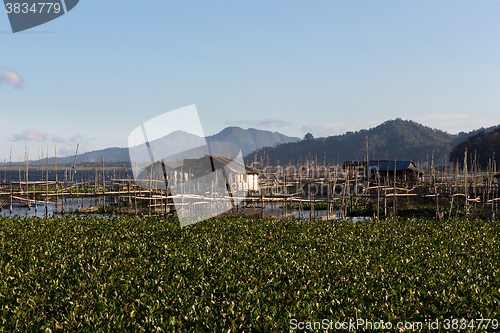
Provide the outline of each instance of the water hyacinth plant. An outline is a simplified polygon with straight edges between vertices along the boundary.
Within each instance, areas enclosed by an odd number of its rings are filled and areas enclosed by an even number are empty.
[[[113,331],[180,332],[282,332],[291,330],[290,322],[328,319],[333,321],[364,320],[393,322],[414,320],[500,318],[500,275],[500,222],[458,218],[447,221],[391,218],[377,222],[326,221],[306,222],[298,220],[252,219],[241,217],[214,218],[182,229],[175,218],[168,219],[125,216],[107,218],[69,216],[60,218],[0,218],[0,328],[17,332],[37,331],[106,332]]]

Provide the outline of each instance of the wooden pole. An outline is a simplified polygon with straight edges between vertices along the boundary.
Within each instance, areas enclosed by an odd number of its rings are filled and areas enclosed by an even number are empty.
[[[478,198],[477,197],[476,175],[477,171],[477,153],[476,149],[474,155],[473,170],[472,168],[473,176],[473,182],[472,180],[473,185],[474,199]],[[475,200],[474,202],[474,212],[475,212],[477,208],[477,204]]]
[[[397,161],[395,158],[394,171],[393,175],[394,177],[393,183],[394,187],[393,205],[393,216],[396,216],[397,212],[397,209],[396,204],[397,206],[396,197],[397,192],[396,189],[396,183],[397,165]]]
[[[389,171],[389,167],[387,167],[387,172],[386,176],[384,180],[384,217],[387,218],[387,188],[389,184],[389,178],[388,180]]]
[[[57,151],[56,144],[54,148],[55,158],[55,162],[54,160],[55,166],[55,184],[56,202],[56,208],[57,210],[58,196],[58,182],[57,165]]]
[[[46,168],[46,188],[45,212],[45,216],[48,217],[48,182],[49,184],[48,175],[48,146],[47,144]]]
[[[366,205],[368,201],[367,196],[368,198],[368,191],[370,183],[370,175],[369,162],[368,137],[366,134],[366,156],[365,175],[366,179],[365,196],[365,205]]]
[[[42,175],[43,175],[43,173],[41,168],[40,153],[40,149],[38,149],[38,153],[39,167],[39,173]],[[35,216],[37,213],[37,208],[36,191],[35,194]],[[40,182],[40,186],[42,186],[42,182]],[[42,189],[41,187],[40,192],[41,194]],[[41,176],[42,179],[43,176]]]
[[[73,179],[74,181],[73,177],[75,169],[76,161],[78,152],[79,144],[78,142],[75,154],[73,163],[71,173],[71,186],[73,186]]]
[[[31,201],[29,201],[29,190],[28,171],[28,150],[25,142],[25,172],[26,188],[28,203],[28,208],[31,209]]]
[[[105,188],[104,171],[104,167],[103,154],[101,157],[101,161],[102,177],[101,175],[102,181],[102,188],[103,206],[103,211],[105,214],[106,210],[105,192]]]
[[[467,156],[467,147],[466,147],[464,155],[464,165],[463,169],[464,173],[464,186],[465,202],[464,206],[466,215],[470,214],[469,213],[468,201],[469,197],[468,182],[468,175]]]
[[[20,195],[22,196],[21,178],[21,159],[19,156],[18,172],[19,170],[18,175],[18,190]]]
[[[432,152],[431,168],[431,172],[434,190],[435,198],[435,218],[438,219],[439,219],[439,214],[438,195],[436,182],[436,178],[434,164],[434,149]]]
[[[26,142],[25,145],[25,174],[26,184],[26,188],[28,203],[28,209],[31,209],[31,202],[29,199],[29,183],[28,166],[29,154],[29,150],[26,145]]]
[[[10,151],[9,168],[9,175],[10,193],[10,216],[12,216],[13,208],[13,201],[12,203],[13,195],[13,191],[11,174],[12,170],[11,168],[12,158],[12,145]]]
[[[378,164],[377,171],[377,176],[376,174],[377,179],[376,184],[377,182],[377,221],[381,220],[380,219],[380,185],[381,187],[380,180],[379,166]]]

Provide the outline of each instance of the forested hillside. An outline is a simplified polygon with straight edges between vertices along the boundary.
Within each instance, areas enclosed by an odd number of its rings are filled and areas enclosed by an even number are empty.
[[[500,127],[490,132],[483,130],[454,147],[450,154],[450,161],[454,163],[458,161],[462,165],[464,161],[465,151],[467,148],[468,156],[468,164],[475,160],[484,170],[488,165],[489,161],[495,159],[498,168],[500,161]]]
[[[341,162],[345,160],[362,160],[366,158],[367,140],[369,159],[412,159],[417,162],[430,160],[434,150],[434,162],[439,163],[444,162],[452,147],[452,141],[459,137],[440,130],[430,128],[409,120],[396,119],[387,121],[376,127],[366,130],[362,130],[355,132],[348,132],[342,135],[332,136],[324,138],[314,138],[308,134],[301,142],[282,144],[275,147],[262,149],[255,153],[248,155],[246,159],[259,161],[264,155],[266,162],[269,156],[269,163],[274,163],[278,160],[282,163],[286,163],[290,160],[295,161],[301,158],[317,158],[319,163],[322,163],[325,155],[328,162]]]

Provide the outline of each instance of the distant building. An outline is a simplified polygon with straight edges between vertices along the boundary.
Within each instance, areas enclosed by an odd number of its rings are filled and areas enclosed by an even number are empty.
[[[370,160],[368,163],[368,168],[366,168],[366,161],[346,161],[342,166],[343,170],[349,174],[349,177],[359,176],[366,177],[366,169],[368,169],[368,174],[369,178],[374,178],[378,176],[383,178],[387,177],[392,178],[397,177],[395,178],[410,180],[417,180],[419,176],[419,170],[415,163],[411,160]]]
[[[242,164],[230,158],[212,155],[207,155],[198,159],[170,160],[161,160],[154,163],[153,168],[153,175],[151,175],[151,167],[145,167],[139,178],[147,182],[148,178],[155,181],[162,181],[164,171],[166,172],[169,185],[171,188],[192,180],[196,182],[197,191],[210,190],[216,190],[214,186],[219,189],[226,187],[226,181],[233,192],[259,191],[259,175],[261,171]],[[214,172],[217,172],[218,177],[204,177],[209,175]],[[212,183],[215,179],[218,183]]]

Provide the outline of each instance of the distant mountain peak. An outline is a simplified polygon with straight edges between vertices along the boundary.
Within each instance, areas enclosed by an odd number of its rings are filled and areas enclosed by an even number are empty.
[[[243,155],[246,155],[260,147],[274,146],[279,143],[295,142],[301,139],[290,137],[276,132],[254,129],[243,129],[236,126],[232,126],[223,129],[219,133],[205,138],[180,130],[175,131],[170,133],[164,137],[150,142],[151,148],[162,146],[162,147],[169,146],[167,150],[176,153],[199,146],[212,142],[227,142],[237,144],[241,149]],[[130,158],[129,153],[129,148],[122,148],[114,147],[82,153],[78,155],[76,161],[77,164],[84,162],[100,162],[102,156],[105,162],[129,162]],[[74,159],[74,155],[64,157],[57,157],[58,164],[72,164]],[[54,164],[54,158],[49,158],[49,163]]]
[[[260,147],[271,147],[277,144],[299,141],[301,139],[294,137],[289,137],[280,133],[263,130],[255,129],[254,128],[244,129],[234,126],[224,128],[221,132],[206,138],[207,142],[230,142],[239,145],[244,156],[250,153]]]

